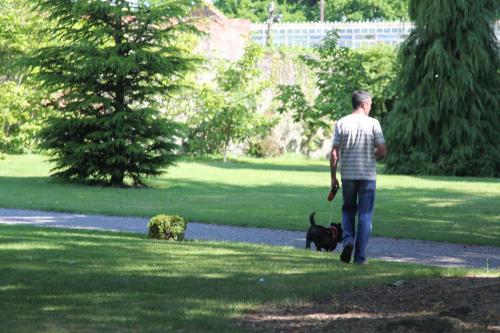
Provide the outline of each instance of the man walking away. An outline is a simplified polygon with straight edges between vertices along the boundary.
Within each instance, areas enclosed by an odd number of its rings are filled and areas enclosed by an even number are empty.
[[[353,113],[336,122],[330,162],[332,188],[340,186],[336,176],[337,166],[339,160],[342,185],[343,201],[342,211],[343,243],[344,247],[340,258],[342,262],[349,263],[354,248],[354,264],[366,264],[365,251],[372,228],[372,219],[374,208],[376,184],[376,159],[384,157],[387,152],[383,135],[379,121],[369,116],[372,100],[367,92],[358,90],[353,93],[352,97]],[[357,233],[355,223],[356,213],[358,217]]]

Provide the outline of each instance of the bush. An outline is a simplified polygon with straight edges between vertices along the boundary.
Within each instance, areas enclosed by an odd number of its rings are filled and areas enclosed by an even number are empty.
[[[249,146],[246,153],[250,156],[260,158],[271,157],[275,157],[281,154],[280,148],[278,142],[270,135],[264,138],[253,138],[249,140]]]
[[[183,240],[186,227],[186,220],[180,216],[174,215],[166,215],[162,214],[153,217],[148,224],[148,232],[149,238],[157,239],[174,240]]]

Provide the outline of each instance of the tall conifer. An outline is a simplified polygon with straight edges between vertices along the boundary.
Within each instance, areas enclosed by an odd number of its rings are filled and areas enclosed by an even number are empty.
[[[388,140],[389,154],[386,160],[388,171],[397,173],[454,175],[459,176],[500,176],[500,104],[499,51],[493,28],[498,0],[410,0],[410,17],[416,27],[401,47],[399,56],[402,66],[400,75],[401,93],[400,100],[388,117],[386,135]]]
[[[34,0],[36,9],[46,13],[55,26],[50,32],[55,42],[50,46],[39,49],[29,62],[40,82],[58,97],[54,105],[59,112],[57,116],[49,119],[41,135],[44,142],[42,146],[53,153],[56,164],[54,175],[78,181],[100,181],[122,186],[126,177],[130,177],[135,183],[141,183],[141,177],[161,174],[162,168],[172,164],[175,158],[175,125],[159,117],[156,96],[167,95],[179,87],[178,80],[188,71],[194,68],[197,60],[181,47],[178,38],[181,34],[198,32],[188,18],[195,0]]]

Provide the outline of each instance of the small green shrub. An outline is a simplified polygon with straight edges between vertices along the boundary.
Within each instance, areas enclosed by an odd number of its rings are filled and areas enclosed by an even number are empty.
[[[249,140],[249,147],[246,153],[250,156],[260,158],[271,157],[275,157],[280,155],[283,153],[280,149],[279,144],[276,139],[270,136],[265,137],[257,139],[253,138]]]
[[[183,240],[186,227],[186,220],[180,216],[174,215],[169,215],[161,214],[153,217],[148,224],[148,232],[149,238],[157,239],[174,240]]]

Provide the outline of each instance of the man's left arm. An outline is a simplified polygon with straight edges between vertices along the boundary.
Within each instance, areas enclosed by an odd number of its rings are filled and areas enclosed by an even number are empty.
[[[374,138],[375,150],[374,152],[377,159],[379,160],[381,159],[387,155],[387,148],[385,144],[385,140],[383,134],[380,124],[377,120],[374,129]]]

